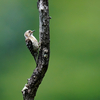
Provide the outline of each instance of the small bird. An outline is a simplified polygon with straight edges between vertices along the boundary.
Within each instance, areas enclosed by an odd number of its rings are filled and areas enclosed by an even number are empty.
[[[39,47],[37,39],[33,36],[34,29],[33,31],[31,30],[27,30],[24,34],[26,44],[28,48],[33,56],[35,60],[36,61],[37,61],[38,51]]]

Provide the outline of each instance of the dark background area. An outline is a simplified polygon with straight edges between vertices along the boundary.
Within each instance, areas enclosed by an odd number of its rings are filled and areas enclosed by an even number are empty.
[[[49,7],[50,15],[52,18],[50,21],[50,31],[51,41],[50,45],[51,51],[49,66],[48,70],[38,90],[36,95],[35,100],[88,100],[100,100],[100,0],[56,0],[58,1],[49,0]],[[38,39],[39,27],[39,15],[37,7],[37,0],[1,0],[0,3],[0,81],[0,100],[23,100],[22,96],[21,91],[24,86],[27,82],[27,78],[29,78],[32,74],[32,73],[36,66],[33,58],[25,44],[24,33],[27,29],[35,30],[34,36]]]

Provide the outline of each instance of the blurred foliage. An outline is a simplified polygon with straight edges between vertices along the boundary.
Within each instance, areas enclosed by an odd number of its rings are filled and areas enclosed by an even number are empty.
[[[100,6],[100,0],[56,0],[58,1],[49,0],[50,16],[53,18],[50,20],[51,50],[50,61],[48,70],[44,78],[42,83],[37,91],[36,100],[74,100],[100,100],[100,27],[99,29],[100,23],[100,12],[99,14]],[[25,0],[0,0],[0,34],[1,32],[0,39],[0,59],[1,63],[0,70],[0,77],[1,81],[0,84],[0,100],[23,100],[22,96],[21,91],[25,84],[35,68],[35,63],[33,58],[30,53],[25,44],[24,36],[23,35],[25,31],[29,29],[36,30],[34,34],[38,40],[39,25],[37,4],[37,0],[30,0],[29,2]]]

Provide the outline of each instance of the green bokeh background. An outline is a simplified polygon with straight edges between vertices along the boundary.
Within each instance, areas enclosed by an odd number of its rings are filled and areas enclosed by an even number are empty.
[[[50,42],[51,52],[49,66],[48,70],[38,90],[36,95],[35,100],[100,100],[100,0],[49,0],[49,7],[50,15],[52,18],[50,21],[50,30],[51,44]],[[0,100],[22,100],[23,98],[21,92],[22,89],[35,68],[35,63],[33,58],[30,53],[25,44],[25,40],[23,35],[26,30],[30,29],[35,30],[34,36],[38,39],[39,25],[37,4],[37,0],[1,0],[0,3]]]

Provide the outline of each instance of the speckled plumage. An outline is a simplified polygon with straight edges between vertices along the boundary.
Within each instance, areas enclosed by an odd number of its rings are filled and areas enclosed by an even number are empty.
[[[38,48],[39,48],[37,39],[33,36],[33,32],[35,31],[27,30],[24,34],[26,44],[28,48],[33,56],[36,62],[37,60],[38,52]]]

